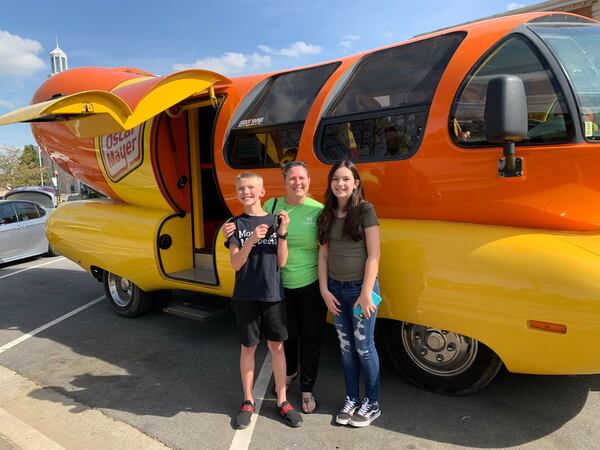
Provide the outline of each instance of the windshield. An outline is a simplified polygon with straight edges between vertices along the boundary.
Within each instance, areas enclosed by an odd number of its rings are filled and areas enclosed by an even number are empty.
[[[530,27],[549,47],[557,57],[572,85],[577,97],[580,117],[584,130],[587,139],[600,141],[600,24],[573,25],[569,24],[555,24],[551,25],[538,25]]]

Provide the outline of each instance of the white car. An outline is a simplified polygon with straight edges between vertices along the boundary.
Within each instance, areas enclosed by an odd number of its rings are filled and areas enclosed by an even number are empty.
[[[16,260],[44,254],[55,256],[56,254],[46,238],[45,225],[51,211],[34,202],[23,200],[0,200],[0,264]]]
[[[57,199],[54,188],[47,186],[26,186],[13,189],[5,194],[4,199],[17,200],[27,200],[35,202],[45,208],[51,209],[57,207]]]

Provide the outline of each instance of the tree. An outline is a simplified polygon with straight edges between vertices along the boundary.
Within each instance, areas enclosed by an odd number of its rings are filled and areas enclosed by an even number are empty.
[[[21,186],[39,185],[41,180],[41,174],[43,174],[45,179],[49,179],[46,169],[39,166],[39,161],[36,149],[31,145],[27,145],[24,149],[20,149],[12,147],[4,147],[0,153],[0,188],[10,189]]]
[[[33,145],[29,144],[24,146],[20,159],[21,164],[24,164],[28,166],[35,165],[39,166],[39,156],[38,151]]]

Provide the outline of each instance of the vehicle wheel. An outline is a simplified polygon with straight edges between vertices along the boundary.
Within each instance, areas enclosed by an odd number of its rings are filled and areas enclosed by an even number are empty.
[[[139,316],[148,312],[152,307],[154,300],[154,292],[146,292],[127,279],[106,271],[104,271],[103,282],[105,293],[110,302],[113,309],[118,315],[129,318]]]
[[[384,325],[384,340],[386,348],[394,365],[404,376],[419,387],[445,394],[463,395],[475,392],[483,388],[495,377],[502,365],[500,358],[488,347],[474,339],[463,335],[436,328],[395,321],[386,321]]]
[[[49,243],[48,246],[48,250],[45,255],[50,257],[59,256],[60,254],[55,250],[53,246]]]

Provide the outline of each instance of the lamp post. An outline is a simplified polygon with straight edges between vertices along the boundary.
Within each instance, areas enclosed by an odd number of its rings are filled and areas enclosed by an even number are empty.
[[[41,148],[39,147],[37,147],[38,152],[38,156],[40,171],[40,176],[41,184],[42,188],[44,186],[43,167],[41,153]]]

